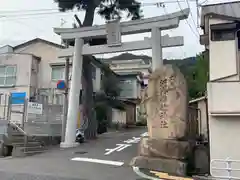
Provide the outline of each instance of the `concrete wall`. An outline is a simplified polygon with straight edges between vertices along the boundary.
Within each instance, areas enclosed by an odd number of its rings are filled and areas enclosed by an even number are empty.
[[[205,99],[198,102],[198,108],[200,111],[199,110],[200,115],[199,119],[201,119],[199,126],[199,132],[204,135],[204,138],[207,139],[208,137],[207,116],[208,116],[206,106],[206,101]]]
[[[239,80],[239,76],[237,76],[238,72],[238,63],[239,65],[237,39],[236,37],[236,40],[222,41],[211,41],[211,34],[209,37],[209,42],[210,42],[209,46],[210,50],[209,54],[210,58],[210,62],[209,71],[210,71],[209,75],[210,81],[216,80],[220,78],[224,78],[226,77],[233,76],[235,77],[231,77],[235,80]],[[227,23],[228,21],[221,20],[217,19],[210,19],[209,22],[210,25],[215,24]]]
[[[240,155],[239,151],[240,145],[240,139],[238,138],[240,135],[239,126],[240,128],[240,105],[239,101],[240,97],[239,94],[240,90],[239,71],[239,55],[237,43],[237,40],[221,41],[211,41],[211,38],[209,36],[210,66],[210,81],[207,88],[208,94],[208,104],[210,149],[210,155],[211,161],[215,161],[216,159],[220,159],[225,160],[229,158],[233,160],[240,160]],[[227,176],[227,170],[211,170],[211,174],[214,176]],[[211,163],[211,168],[215,167],[219,167],[226,168],[226,164],[218,162]],[[226,21],[214,19],[209,19],[210,25],[212,24],[225,23]],[[236,168],[240,169],[240,163],[233,163],[232,168]],[[240,172],[232,173],[232,176],[240,177]],[[221,81],[217,79],[222,78]]]

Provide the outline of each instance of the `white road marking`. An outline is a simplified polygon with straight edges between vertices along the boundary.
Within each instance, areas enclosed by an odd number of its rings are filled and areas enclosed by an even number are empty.
[[[117,144],[119,147],[119,149],[117,149],[117,152],[119,152],[126,148],[133,145],[129,144]]]
[[[104,154],[104,155],[108,155],[114,152],[115,151],[119,152],[128,147],[132,145],[130,144],[115,144],[118,146],[112,149],[105,149],[105,151],[109,151]]]
[[[117,166],[121,166],[125,163],[124,162],[116,161],[103,160],[97,159],[87,158],[75,157],[77,158],[73,158],[70,160],[75,161],[89,162],[96,163],[110,165]]]
[[[140,142],[142,136],[143,137],[148,136],[148,132],[146,132],[142,134],[141,133],[140,137],[133,137],[130,139],[123,141],[123,142],[127,144],[116,144],[117,147],[116,147],[112,149],[105,149],[105,151],[108,151],[103,155],[108,155],[116,151],[119,152],[130,146],[132,146],[132,144],[135,144]]]
[[[148,136],[148,132],[146,132],[144,133],[139,136],[144,137]]]
[[[138,138],[134,137],[131,139],[125,140],[124,143],[128,143],[129,144],[133,143],[137,143],[142,139],[140,137],[136,137]]]

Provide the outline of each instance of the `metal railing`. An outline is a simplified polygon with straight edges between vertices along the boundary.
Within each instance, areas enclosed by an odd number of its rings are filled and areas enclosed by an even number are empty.
[[[212,177],[219,179],[234,180],[240,180],[240,169],[236,168],[233,168],[232,164],[235,163],[240,167],[240,160],[232,160],[229,158],[225,159],[213,159],[211,162],[211,173]],[[224,164],[226,166],[224,167],[217,167],[212,165],[216,163],[220,164]],[[233,173],[239,172],[239,176],[234,176]],[[222,173],[226,173],[226,175],[218,175],[220,174],[224,174]],[[220,173],[212,173],[217,171]]]

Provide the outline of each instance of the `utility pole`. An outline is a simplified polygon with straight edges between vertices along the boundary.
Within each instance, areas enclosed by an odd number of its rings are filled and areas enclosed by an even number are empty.
[[[63,111],[62,128],[61,142],[64,142],[65,140],[66,123],[67,121],[68,105],[68,99],[69,83],[69,73],[70,61],[69,57],[66,58],[65,67],[65,87],[66,85],[64,92],[64,98]],[[67,47],[68,49],[68,45],[67,43]]]

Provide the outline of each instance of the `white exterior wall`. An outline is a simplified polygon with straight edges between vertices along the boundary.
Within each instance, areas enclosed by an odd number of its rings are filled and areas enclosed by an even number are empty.
[[[143,60],[139,59],[135,59],[133,60],[116,60],[111,62],[110,65],[111,70],[112,70],[116,73],[138,72],[141,72],[147,75],[149,74],[149,69],[151,69],[151,64],[145,64]]]
[[[16,84],[13,86],[6,86],[0,87],[0,93],[1,93],[5,94],[1,96],[0,105],[0,118],[5,119],[6,119],[7,115],[8,95],[12,92],[26,92],[28,98],[30,95],[31,97],[31,93],[30,89],[34,90],[37,84],[36,77],[36,75],[34,71],[38,69],[37,66],[39,60],[34,58],[32,55],[28,54],[1,54],[0,57],[0,65],[15,65],[16,67]],[[10,120],[16,123],[17,123],[21,124],[22,120],[22,114],[12,112],[11,115]],[[23,112],[23,105],[12,105],[12,110],[17,111]]]
[[[207,113],[206,104],[205,100],[202,100],[198,102],[198,109],[200,110],[201,120],[201,126],[199,127],[199,131],[203,134],[206,139],[208,138],[208,132],[207,128],[208,130],[207,123]]]
[[[35,59],[32,55],[26,54],[4,54],[0,55],[0,65],[15,65],[17,69],[16,72],[16,82],[15,86],[9,87],[0,87],[0,91],[3,93],[16,92],[26,92],[29,97],[30,94],[30,89],[31,85],[35,85],[33,84],[33,80],[31,84],[31,76],[32,72],[31,72],[33,61],[39,61]]]
[[[207,88],[208,94],[208,105],[209,121],[210,155],[211,160],[220,159],[224,159],[229,158],[235,160],[240,160],[240,155],[239,151],[240,145],[240,129],[239,131],[240,125],[240,93],[239,70],[239,56],[237,44],[237,41],[223,41],[213,42],[209,36],[210,65],[210,81]],[[227,176],[227,170],[211,170],[212,176]],[[226,168],[226,164],[215,163],[211,163],[210,167],[219,167]],[[210,19],[210,24],[224,23],[227,21],[218,20],[214,19]],[[240,163],[235,163],[231,166],[234,168],[240,169]],[[232,173],[232,176],[240,177],[240,172]],[[221,81],[217,79],[222,78]]]
[[[126,112],[121,110],[112,108],[112,123],[116,123],[116,124],[118,123],[123,125],[127,123],[126,118]]]
[[[239,76],[237,77],[233,77],[238,75],[238,70],[239,62],[237,46],[237,40],[223,41],[211,41],[211,37],[209,37],[209,42],[210,53],[209,58],[210,56],[210,60],[209,73],[210,81],[217,80],[217,79],[232,76],[231,78],[238,80],[239,80]],[[214,24],[227,23],[228,21],[219,20],[215,19],[210,19],[209,22],[210,25]]]
[[[13,48],[11,46],[7,45],[6,46],[0,47],[0,54],[2,54],[11,52],[12,53],[13,52]]]
[[[31,44],[22,48],[15,50],[15,52],[24,53],[28,53],[33,54],[36,56],[41,57],[41,61],[39,65],[39,71],[38,76],[39,88],[56,88],[56,82],[52,82],[51,79],[51,64],[58,63],[62,63],[64,66],[65,60],[66,59],[59,59],[58,56],[58,51],[60,48],[53,46],[47,44],[42,42],[38,42],[38,43]]]
[[[65,59],[63,58],[58,58],[58,54],[60,47],[53,46],[42,42],[37,42],[39,43],[32,44],[28,46],[15,50],[15,52],[24,53],[30,53],[35,55],[36,56],[41,57],[41,60],[39,65],[38,82],[38,88],[56,88],[57,81],[52,81],[51,77],[52,67],[52,66],[57,65],[65,66]],[[97,87],[98,89],[100,85],[99,79],[97,79],[97,83],[94,79],[93,82],[93,86],[95,92]],[[101,72],[98,70],[96,73],[96,77],[100,77]],[[61,93],[61,91],[56,90],[56,93]],[[71,63],[71,59],[70,60],[70,64],[72,64]],[[70,70],[72,66],[70,65]],[[68,82],[71,83],[71,82],[72,81]]]

